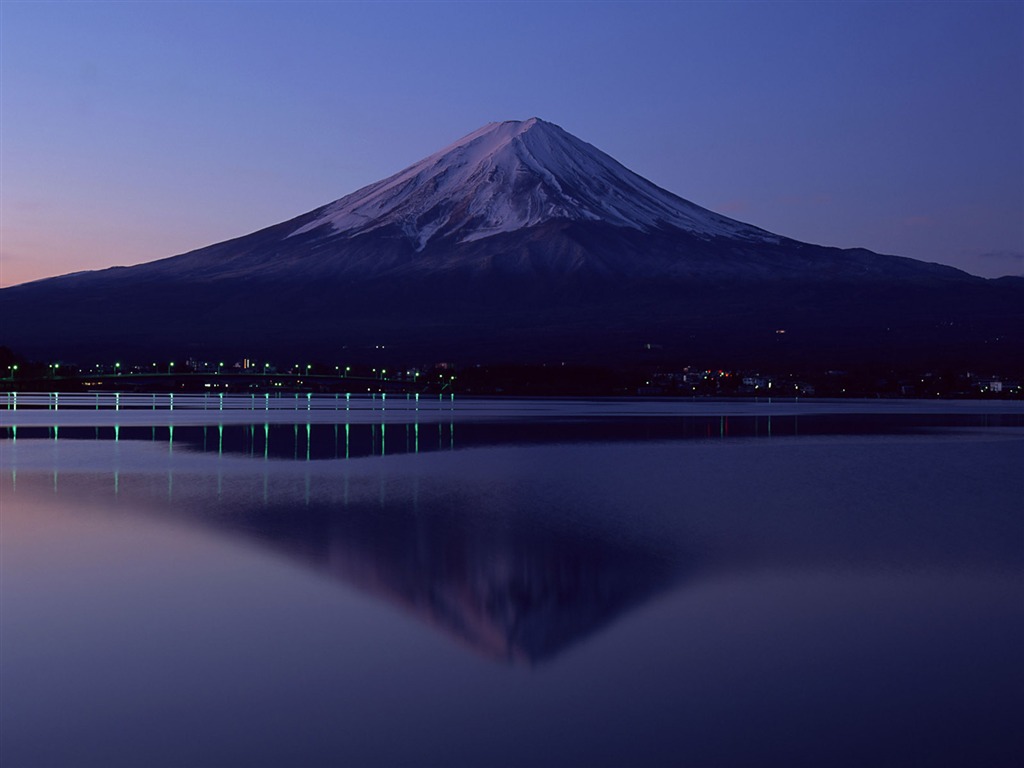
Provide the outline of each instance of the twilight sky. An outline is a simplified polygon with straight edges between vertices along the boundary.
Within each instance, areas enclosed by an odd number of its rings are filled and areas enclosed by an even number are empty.
[[[873,250],[952,264],[979,275],[1024,274],[1024,2],[731,3],[503,2],[3,2],[0,9],[0,286],[68,272],[150,261],[239,236],[310,210],[401,169],[490,121],[542,117],[595,145],[650,180],[688,200],[777,233],[815,243]]]

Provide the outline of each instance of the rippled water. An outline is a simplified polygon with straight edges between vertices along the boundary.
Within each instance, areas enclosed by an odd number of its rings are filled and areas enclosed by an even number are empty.
[[[627,765],[1015,765],[1024,751],[1024,409],[1005,406],[779,405],[535,402],[524,404],[461,402],[442,412],[270,417],[188,413],[3,412],[0,526],[0,756],[4,766]]]

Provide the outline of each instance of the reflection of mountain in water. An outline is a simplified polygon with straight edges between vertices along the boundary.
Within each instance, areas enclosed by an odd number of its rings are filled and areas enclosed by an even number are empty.
[[[94,508],[137,510],[219,532],[286,557],[397,606],[491,659],[532,664],[549,659],[608,625],[656,593],[670,588],[680,575],[678,552],[663,542],[621,533],[600,522],[607,510],[567,511],[560,500],[545,499],[531,486],[493,488],[474,480],[470,469],[465,483],[433,482],[426,478],[345,471],[353,465],[343,461],[318,465],[322,470],[310,476],[303,461],[263,464],[274,472],[243,471],[224,476],[218,471],[159,472],[109,474],[92,472],[17,472],[17,493],[53,499],[55,491],[77,507],[90,500]],[[12,491],[12,476],[4,472],[3,492]],[[215,469],[221,464],[213,457],[204,467]]]
[[[59,433],[38,427],[20,430],[18,439],[47,436],[47,445],[67,450],[72,471],[60,473],[59,492],[77,500],[95,495],[103,505],[126,503],[262,545],[398,605],[490,657],[532,663],[548,659],[609,624],[686,574],[734,565],[855,562],[947,563],[955,550],[971,565],[982,551],[984,563],[1017,563],[1020,554],[1005,540],[976,547],[952,540],[932,520],[933,512],[897,501],[906,484],[902,476],[887,481],[895,500],[871,497],[870,507],[847,509],[825,488],[792,498],[786,487],[772,497],[773,477],[767,470],[739,484],[738,495],[727,492],[738,479],[717,463],[670,480],[656,468],[648,478],[659,491],[652,497],[585,495],[585,479],[567,485],[575,495],[549,498],[532,470],[476,478],[473,468],[497,459],[469,451],[457,455],[349,462],[345,458],[446,451],[483,445],[768,437],[792,434],[906,434],[943,426],[971,426],[978,416],[822,417],[718,417],[500,423],[233,425],[198,427],[61,427]],[[114,440],[142,440],[168,444],[168,450],[124,452],[153,462],[136,464],[134,472],[83,471],[82,456],[104,454],[96,445],[75,440]],[[692,517],[696,528],[643,528],[620,524],[631,507],[654,499],[660,516],[681,527]],[[17,472],[18,492],[36,482],[50,498],[59,486],[56,465],[50,473]],[[857,477],[846,475],[846,495],[864,493]],[[458,468],[458,472],[432,479],[437,467]],[[220,455],[252,458],[248,461],[220,461]],[[587,470],[578,464],[567,468],[570,477]],[[813,535],[824,524],[829,535]]]
[[[479,520],[486,512],[458,502],[444,510],[415,511],[407,508],[270,507],[244,514],[239,527],[272,547],[283,550],[363,590],[397,604],[493,658],[534,663],[552,657],[618,618],[622,613],[672,584],[677,569],[668,555],[643,545],[602,535],[547,527],[528,513],[501,520]]]

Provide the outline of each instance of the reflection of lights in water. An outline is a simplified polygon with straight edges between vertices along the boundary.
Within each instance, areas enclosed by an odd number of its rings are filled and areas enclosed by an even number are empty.
[[[169,396],[169,410],[172,411],[174,410],[174,396],[172,392]]]
[[[120,406],[120,393],[115,393],[115,410],[119,412]]]
[[[119,425],[115,424],[114,427],[115,442],[119,442]]]
[[[169,432],[168,451],[169,453],[173,453],[174,429],[174,425],[169,425],[168,428]]]
[[[414,424],[414,452],[417,453],[419,452],[419,427],[418,422]]]
[[[218,455],[221,456],[223,452],[223,424],[218,424]]]
[[[268,460],[269,450],[269,423],[264,423],[264,460]]]
[[[382,422],[381,427],[381,455],[384,456],[385,454],[385,437],[386,423]]]
[[[350,456],[350,426],[347,422],[345,425],[345,457],[347,460]],[[347,478],[346,481],[347,484]]]
[[[311,457],[311,424],[307,422],[306,427],[306,462],[310,461]]]

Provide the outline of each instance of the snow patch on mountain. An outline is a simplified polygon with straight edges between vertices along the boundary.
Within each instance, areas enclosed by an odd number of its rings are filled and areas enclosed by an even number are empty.
[[[721,236],[759,242],[779,242],[778,236],[712,212],[680,198],[637,175],[606,154],[551,123],[535,119],[491,123],[395,175],[365,187],[320,209],[312,220],[290,233],[295,236],[328,225],[336,232],[352,237],[390,226],[398,227],[420,250],[433,238],[452,238],[458,242],[468,242],[554,220],[597,221],[644,231],[673,227],[707,238]]]

